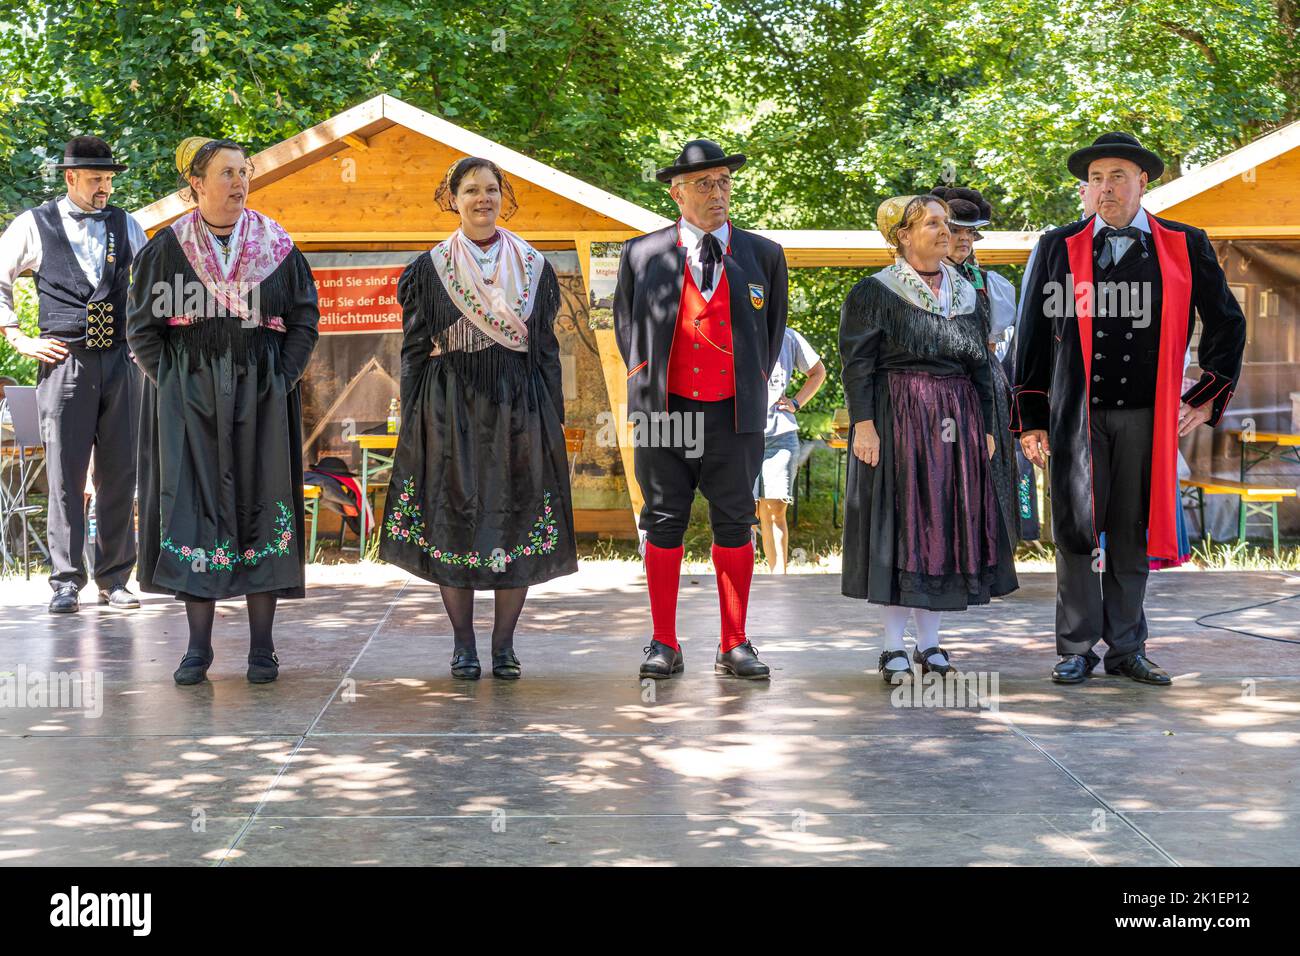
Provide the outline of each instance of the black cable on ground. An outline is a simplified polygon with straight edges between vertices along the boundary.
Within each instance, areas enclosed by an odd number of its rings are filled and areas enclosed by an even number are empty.
[[[1264,635],[1221,625],[1205,623],[1205,619],[1228,614],[1232,614],[1264,607],[1285,601],[1294,600],[1300,598],[1300,594],[1295,594],[1238,608],[1205,614],[1195,620],[1195,624],[1206,628],[1219,629],[1255,638],[1282,643],[1295,644],[1300,644],[1300,640],[1295,640]]]

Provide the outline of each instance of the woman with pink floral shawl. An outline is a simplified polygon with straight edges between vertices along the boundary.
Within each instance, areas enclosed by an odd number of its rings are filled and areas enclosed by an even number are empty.
[[[245,151],[233,141],[190,138],[177,152],[177,164],[198,207],[158,232],[135,259],[127,318],[127,340],[148,380],[142,405],[139,470],[139,583],[143,591],[172,594],[186,602],[189,645],[174,678],[180,684],[202,683],[213,660],[212,629],[216,599],[246,595],[250,626],[249,681],[269,682],[279,674],[271,631],[278,597],[304,597],[304,515],[302,487],[300,380],[316,344],[319,313],[311,269],[286,232],[271,219],[245,207],[251,168]]]

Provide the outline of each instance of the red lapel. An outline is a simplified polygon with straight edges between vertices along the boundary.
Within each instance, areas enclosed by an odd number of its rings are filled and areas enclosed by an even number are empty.
[[[1178,439],[1177,429],[1178,411],[1181,400],[1183,364],[1187,346],[1188,317],[1191,304],[1191,270],[1186,238],[1183,233],[1166,228],[1148,213],[1162,280],[1162,304],[1153,435],[1152,462],[1147,551],[1150,558],[1165,562],[1181,563],[1177,533],[1177,510],[1180,506],[1177,475]]]
[[[1090,419],[1091,397],[1090,391],[1093,338],[1091,307],[1093,300],[1092,290],[1093,268],[1093,222],[1090,218],[1086,226],[1065,240],[1069,269],[1068,278],[1072,279],[1074,286],[1072,290],[1084,371],[1084,393],[1083,400],[1087,432],[1085,436],[1085,451],[1088,459],[1091,520],[1094,543],[1097,543],[1095,492],[1093,487]]]

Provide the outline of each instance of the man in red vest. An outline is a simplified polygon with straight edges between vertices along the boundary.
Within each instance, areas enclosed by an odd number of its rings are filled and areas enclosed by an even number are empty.
[[[614,305],[615,333],[628,371],[628,414],[633,426],[635,476],[646,499],[640,517],[654,634],[640,669],[641,676],[660,680],[682,672],[684,664],[676,632],[676,607],[685,532],[697,487],[708,501],[722,624],[714,672],[745,679],[767,679],[771,672],[746,636],[746,612],[755,558],[751,530],[756,523],[752,489],[762,461],[767,408],[767,380],[780,352],[787,318],[787,266],[780,245],[732,225],[728,217],[733,175],[746,161],[708,140],[688,142],[675,162],[657,173],[657,180],[669,185],[682,217],[671,226],[627,242],[623,247]]]
[[[1027,285],[1019,327],[1011,425],[1027,458],[1043,469],[1051,455],[1050,479],[1057,565],[1056,640],[1060,658],[1051,675],[1058,684],[1084,683],[1100,660],[1093,649],[1099,639],[1106,642],[1105,671],[1151,685],[1169,685],[1170,676],[1146,657],[1147,624],[1143,607],[1148,570],[1182,564],[1190,553],[1180,502],[1177,469],[1178,441],[1200,424],[1216,425],[1224,414],[1239,375],[1246,334],[1246,322],[1204,230],[1148,214],[1140,203],[1148,181],[1163,174],[1163,161],[1129,134],[1115,131],[1072,153],[1067,164],[1074,177],[1086,181],[1096,214],[1043,234]],[[1197,313],[1202,321],[1197,354],[1199,381],[1183,391],[1184,367]]]

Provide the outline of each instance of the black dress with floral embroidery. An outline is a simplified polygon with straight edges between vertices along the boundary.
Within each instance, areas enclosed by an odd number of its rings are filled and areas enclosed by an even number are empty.
[[[218,309],[210,296],[204,299],[204,315],[191,324],[169,324],[180,295],[167,295],[172,289],[198,289],[199,281],[170,228],[164,228],[144,248],[134,262],[128,313],[128,342],[147,379],[142,399],[139,446],[139,582],[141,590],[189,599],[219,599],[254,593],[271,593],[282,598],[304,598],[304,522],[300,382],[317,342],[319,313],[315,283],[306,258],[295,248],[247,297],[256,298],[264,315],[278,317],[274,325],[247,325]]]
[[[565,438],[559,350],[553,326],[560,303],[558,279],[548,263],[539,276],[526,351],[514,351],[497,344],[471,350],[463,348],[461,317],[426,252],[409,265],[398,282],[404,329],[400,391],[402,419],[381,533],[380,558],[439,585],[485,590],[528,586],[577,571]]]

